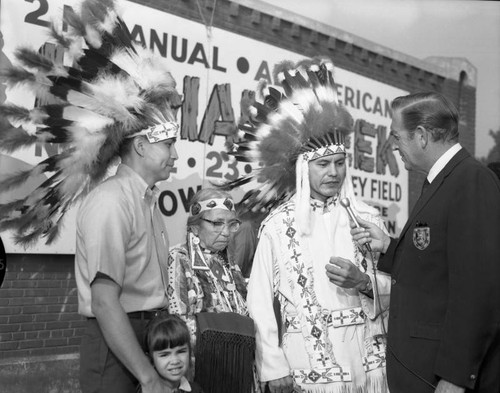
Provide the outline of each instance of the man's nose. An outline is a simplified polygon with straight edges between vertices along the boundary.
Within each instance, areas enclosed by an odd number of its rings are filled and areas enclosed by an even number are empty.
[[[177,151],[174,144],[173,146],[172,144],[171,151],[171,158],[175,160],[177,160],[179,157]]]
[[[328,174],[331,176],[335,177],[337,174],[338,173],[337,170],[335,163],[331,163],[328,167]]]

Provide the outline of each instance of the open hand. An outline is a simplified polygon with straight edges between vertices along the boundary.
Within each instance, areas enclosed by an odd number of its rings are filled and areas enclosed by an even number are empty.
[[[361,271],[357,266],[347,259],[339,257],[330,257],[330,263],[325,266],[327,276],[331,282],[340,287],[349,289],[350,288],[365,288],[368,280],[370,280],[369,276]]]

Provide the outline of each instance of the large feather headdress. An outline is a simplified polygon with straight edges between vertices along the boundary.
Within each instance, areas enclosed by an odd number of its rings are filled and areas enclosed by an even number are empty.
[[[175,89],[175,82],[162,59],[132,42],[126,27],[116,10],[114,0],[84,0],[79,13],[69,12],[64,19],[70,27],[69,33],[60,33],[53,25],[52,36],[73,60],[72,67],[59,64],[28,48],[18,48],[15,55],[19,64],[2,72],[8,87],[23,87],[29,89],[49,104],[30,109],[11,104],[0,105],[0,115],[9,119],[12,124],[21,126],[0,130],[0,150],[11,152],[41,142],[48,142],[62,146],[61,153],[51,156],[31,169],[0,180],[0,187],[2,191],[20,186],[31,177],[46,174],[48,179],[27,197],[0,206],[0,230],[14,229],[16,242],[26,246],[43,236],[48,245],[56,238],[62,218],[67,210],[106,177],[109,167],[115,163],[124,139],[140,133],[146,135],[150,142],[177,136],[178,125],[174,122],[176,111],[182,101]]]
[[[241,203],[251,210],[268,210],[296,194],[309,205],[309,193],[303,194],[304,189],[309,190],[308,169],[307,163],[311,160],[327,155],[346,152],[346,136],[352,129],[352,118],[346,109],[339,103],[332,73],[334,64],[328,59],[317,58],[294,64],[287,61],[279,64],[274,70],[275,80],[280,81],[281,89],[270,86],[265,82],[260,83],[256,94],[263,102],[254,101],[251,105],[247,121],[239,125],[239,133],[231,147],[232,153],[238,161],[255,163],[252,173],[228,184],[229,189],[248,184],[252,190],[246,194]]]

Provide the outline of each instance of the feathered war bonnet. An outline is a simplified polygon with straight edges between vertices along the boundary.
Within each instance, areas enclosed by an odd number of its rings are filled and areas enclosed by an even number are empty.
[[[253,190],[246,194],[242,203],[252,210],[268,210],[296,194],[296,217],[302,234],[309,234],[310,189],[309,182],[309,161],[328,155],[346,153],[346,135],[352,131],[353,118],[338,101],[337,93],[332,74],[334,64],[328,59],[319,59],[315,58],[294,64],[288,61],[278,64],[274,70],[275,79],[281,83],[281,89],[272,87],[261,81],[256,95],[261,98],[262,102],[255,101],[250,108],[249,119],[246,123],[239,125],[239,133],[232,147],[232,153],[238,161],[255,163],[258,167],[250,174],[229,184],[230,188],[250,183]]]
[[[48,158],[29,170],[21,172],[0,180],[0,187],[2,191],[20,186],[31,177],[47,174],[47,180],[26,197],[0,206],[0,230],[13,229],[16,243],[28,246],[42,236],[49,245],[56,237],[65,212],[106,177],[110,167],[116,163],[124,139],[137,135],[145,135],[151,143],[177,137],[178,125],[175,121],[176,111],[182,101],[175,89],[175,82],[162,59],[132,42],[126,26],[117,13],[114,0],[87,0],[82,3],[80,13],[69,12],[64,20],[70,28],[67,34],[61,33],[52,25],[52,36],[71,58],[72,66],[60,65],[30,49],[20,47],[15,53],[19,66],[12,67],[2,72],[8,87],[26,87],[49,104],[30,109],[11,104],[0,106],[0,114],[21,127],[12,127],[0,131],[0,149],[10,152],[41,142],[61,145],[60,153]]]

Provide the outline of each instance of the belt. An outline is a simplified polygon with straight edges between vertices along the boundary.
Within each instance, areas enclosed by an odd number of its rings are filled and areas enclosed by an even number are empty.
[[[128,317],[133,319],[150,320],[159,315],[163,313],[168,314],[168,310],[163,310],[159,309],[161,310],[153,310],[139,311],[127,313]]]
[[[326,313],[323,313],[322,316],[324,320],[328,327],[332,327],[336,328],[346,326],[362,324],[365,322],[366,316],[361,307],[354,307],[354,308],[331,311]],[[297,316],[286,316],[285,322],[285,326],[288,331],[300,331],[301,329],[300,322]]]
[[[159,315],[163,313],[168,314],[168,311],[164,309],[160,309],[158,310],[153,310],[139,311],[127,313],[127,317],[134,319],[146,320],[150,320]],[[89,317],[86,319],[95,319],[95,317]]]

